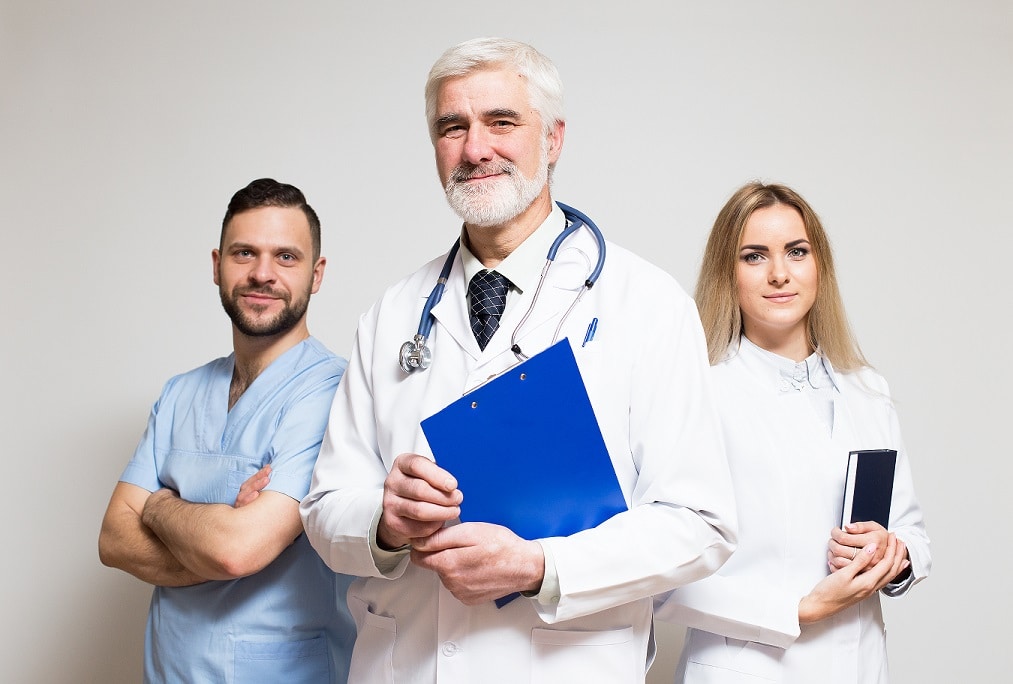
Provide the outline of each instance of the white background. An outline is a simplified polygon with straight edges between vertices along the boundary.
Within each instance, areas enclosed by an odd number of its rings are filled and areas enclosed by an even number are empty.
[[[906,599],[885,602],[894,682],[1004,682],[1011,667],[1009,447],[1011,195],[1013,148],[1013,11],[1008,0],[856,2],[557,2],[518,0],[509,3],[177,2],[4,0],[0,4],[0,226],[5,257],[0,364],[0,443],[3,454],[0,680],[7,682],[139,682],[148,586],[97,561],[96,538],[108,496],[143,430],[148,411],[167,377],[229,352],[231,337],[211,279],[210,256],[230,194],[256,177],[271,176],[302,188],[322,218],[328,270],[311,308],[310,330],[341,355],[347,355],[357,317],[389,283],[447,248],[459,229],[438,185],[423,115],[422,88],[429,66],[447,46],[479,35],[503,35],[532,43],[557,63],[566,86],[567,140],[557,171],[556,197],[592,215],[610,238],[663,266],[691,290],[706,232],[729,193],[750,179],[786,182],[802,192],[822,216],[835,246],[846,303],[868,358],[892,382],[933,544],[934,574]],[[652,682],[668,682],[682,633],[663,626]],[[406,338],[418,322],[405,320]]]

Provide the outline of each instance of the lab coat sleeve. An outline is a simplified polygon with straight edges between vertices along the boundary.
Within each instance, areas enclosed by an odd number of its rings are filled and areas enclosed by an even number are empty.
[[[898,452],[892,501],[889,530],[906,543],[911,565],[911,573],[901,582],[885,586],[881,592],[888,597],[898,597],[907,593],[916,584],[927,577],[931,570],[930,541],[925,528],[923,514],[915,493],[911,467],[906,447],[903,441],[898,416],[892,401],[884,399],[890,433]],[[876,389],[880,391],[883,397],[889,397],[889,388],[883,378],[868,371],[869,383],[876,382]]]
[[[736,531],[734,496],[717,415],[714,405],[702,330],[696,310],[688,296],[673,281],[667,291],[655,281],[653,295],[620,287],[629,300],[673,302],[670,307],[649,312],[651,317],[626,333],[620,348],[629,358],[628,371],[632,373],[629,397],[612,397],[607,408],[621,411],[621,417],[629,423],[628,457],[634,462],[632,480],[623,484],[631,507],[596,527],[567,537],[542,540],[551,550],[558,576],[561,597],[556,605],[537,605],[541,618],[550,623],[575,618],[660,593],[708,576],[723,564],[734,548]]]
[[[719,570],[716,574],[655,598],[655,618],[740,640],[761,643],[787,649],[799,637],[798,606],[802,596],[784,587],[772,586],[766,581],[745,576],[723,576]]]
[[[371,354],[375,307],[361,318],[347,369],[332,404],[328,424],[314,470],[310,491],[300,504],[300,511],[307,536],[312,546],[332,570],[349,575],[396,578],[402,574],[408,562],[407,555],[385,574],[378,566],[371,545],[382,504],[382,487],[389,470],[379,454],[374,417],[372,384],[368,369],[372,368]]]

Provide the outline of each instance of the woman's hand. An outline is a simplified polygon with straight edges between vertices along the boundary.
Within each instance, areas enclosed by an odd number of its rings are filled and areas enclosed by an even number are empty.
[[[847,565],[834,571],[834,564],[829,562],[832,572],[817,584],[807,596],[803,597],[799,604],[799,623],[804,624],[816,622],[825,619],[870,596],[884,587],[910,564],[907,555],[906,545],[893,534],[888,534],[885,548],[879,561],[873,562],[879,549],[876,542],[861,549],[854,559],[847,559]]]
[[[831,572],[837,571],[850,565],[857,556],[860,550],[874,544],[877,550],[870,562],[870,566],[877,564],[884,556],[888,543],[889,532],[878,523],[869,521],[848,524],[842,528],[834,528],[831,533],[831,538],[828,544],[828,560]]]

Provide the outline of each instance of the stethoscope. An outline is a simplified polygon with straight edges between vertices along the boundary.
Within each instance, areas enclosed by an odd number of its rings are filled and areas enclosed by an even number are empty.
[[[600,275],[605,261],[606,245],[602,233],[591,219],[579,211],[560,202],[556,202],[567,220],[567,225],[555,239],[549,250],[531,303],[511,335],[511,349],[520,362],[528,358],[516,343],[518,332],[524,325],[534,308],[549,270],[563,241],[582,226],[587,228],[593,235],[597,243],[598,257],[595,267],[586,279],[575,298],[560,320],[553,337],[552,343],[556,342],[563,324],[587,290],[593,286]],[[428,369],[432,363],[432,351],[427,344],[435,318],[432,314],[432,309],[442,298],[446,284],[459,248],[460,240],[456,240],[450,250],[435,286],[428,298],[422,312],[417,332],[412,339],[402,344],[399,354],[399,365],[405,373]]]

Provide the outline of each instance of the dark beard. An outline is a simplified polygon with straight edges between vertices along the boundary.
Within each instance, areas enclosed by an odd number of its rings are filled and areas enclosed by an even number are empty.
[[[239,297],[243,294],[255,290],[253,287],[241,290],[235,289],[231,295],[220,289],[220,297],[223,308],[236,328],[245,335],[251,337],[264,337],[281,335],[293,329],[300,321],[307,311],[309,300],[309,293],[303,298],[294,302],[289,298],[284,298],[285,308],[272,319],[256,322],[249,319],[238,305]]]

